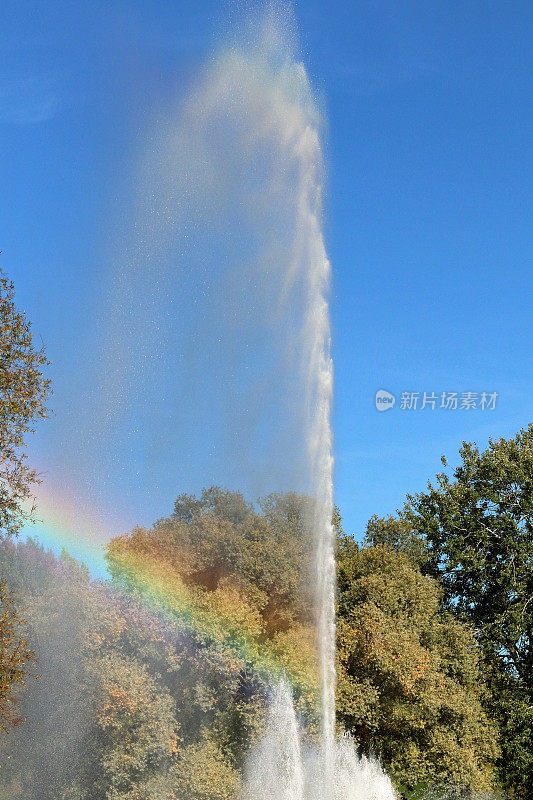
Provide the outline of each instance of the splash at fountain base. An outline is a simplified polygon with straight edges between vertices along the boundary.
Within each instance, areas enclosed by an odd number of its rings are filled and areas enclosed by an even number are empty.
[[[346,735],[330,744],[324,743],[314,747],[304,744],[296,716],[290,689],[282,683],[274,694],[269,713],[265,734],[248,759],[243,800],[396,800],[396,795],[391,782],[377,761],[359,756],[351,739]]]

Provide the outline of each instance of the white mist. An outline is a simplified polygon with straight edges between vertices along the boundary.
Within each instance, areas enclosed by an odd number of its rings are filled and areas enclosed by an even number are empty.
[[[393,787],[376,762],[359,758],[350,739],[335,737],[335,573],[333,515],[333,448],[330,415],[333,392],[329,307],[330,268],[323,237],[322,199],[325,176],[321,136],[323,121],[305,69],[297,57],[290,9],[282,6],[271,9],[215,53],[176,110],[157,122],[140,175],[139,204],[135,211],[135,240],[119,255],[112,287],[106,364],[114,365],[102,378],[102,396],[111,429],[134,382],[145,395],[143,432],[152,435],[159,459],[163,448],[172,447],[172,463],[185,470],[173,476],[173,486],[198,479],[204,484],[238,485],[249,497],[289,489],[310,493],[316,500],[313,527],[315,538],[314,576],[320,675],[321,718],[320,743],[312,748],[302,734],[289,687],[281,684],[274,692],[264,736],[249,757],[243,796],[250,800],[393,800]],[[179,375],[181,391],[165,429],[165,442],[157,435],[162,417],[154,414],[152,376],[156,374],[160,397],[176,397],[174,375]],[[161,377],[157,362],[171,352],[176,366]]]
[[[359,757],[349,737],[335,738],[335,535],[333,527],[333,444],[330,417],[333,392],[333,367],[330,350],[330,323],[328,297],[330,282],[330,267],[325,248],[322,226],[323,158],[319,131],[320,121],[304,67],[294,59],[293,52],[274,15],[267,15],[253,49],[247,51],[242,61],[243,69],[270,68],[270,74],[262,76],[267,86],[274,84],[278,106],[275,118],[282,147],[279,152],[279,170],[293,176],[291,198],[294,205],[293,243],[290,260],[285,264],[288,283],[297,280],[303,291],[302,331],[298,353],[300,370],[305,379],[305,414],[304,431],[311,468],[310,483],[316,501],[314,521],[315,549],[316,606],[321,698],[321,731],[319,746],[311,747],[302,741],[289,687],[282,685],[275,691],[263,739],[250,755],[244,795],[247,800],[393,800],[395,793],[389,779],[375,761]]]

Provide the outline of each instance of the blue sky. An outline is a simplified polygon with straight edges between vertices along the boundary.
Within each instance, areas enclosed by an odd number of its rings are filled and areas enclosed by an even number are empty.
[[[336,447],[336,497],[348,530],[359,534],[370,514],[389,514],[439,470],[442,452],[454,463],[462,439],[485,445],[489,436],[511,436],[532,419],[533,369],[530,353],[533,239],[531,196],[533,157],[533,55],[530,45],[533,8],[529,2],[374,2],[308,2],[295,4],[303,58],[328,117],[327,245],[334,272],[332,307],[336,385],[334,420]],[[242,5],[216,2],[18,2],[4,2],[1,28],[0,125],[2,205],[0,240],[2,267],[15,281],[19,304],[27,311],[53,362],[54,416],[31,442],[31,453],[48,477],[61,463],[61,437],[84,408],[82,373],[95,361],[93,326],[104,277],[106,221],[114,214],[142,130],[154,107],[183,92],[209,51],[244,10]],[[404,392],[499,392],[495,410],[401,410],[400,395]],[[148,501],[131,510],[144,523],[169,511],[174,494],[201,488],[163,463],[168,480]],[[393,392],[398,398],[394,409],[379,414],[373,401],[378,388]],[[62,465],[67,482],[70,464]]]

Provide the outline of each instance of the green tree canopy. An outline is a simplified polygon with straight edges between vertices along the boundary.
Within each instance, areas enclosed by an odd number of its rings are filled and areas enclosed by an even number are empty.
[[[394,551],[404,553],[416,566],[423,566],[428,560],[428,549],[424,537],[415,532],[409,520],[400,515],[381,518],[375,515],[368,521],[365,533],[364,542],[369,546],[376,546],[383,545]]]
[[[28,465],[25,451],[26,435],[32,431],[35,421],[46,416],[45,403],[50,390],[50,381],[43,376],[42,369],[48,363],[43,348],[35,349],[30,324],[23,313],[17,310],[14,301],[14,286],[0,270],[0,538],[16,534],[32,513],[25,505],[30,497],[32,485],[37,481],[36,472]],[[5,731],[18,719],[14,707],[18,692],[23,684],[26,669],[32,660],[32,655],[22,631],[22,620],[5,583],[0,583],[0,730]]]
[[[502,733],[501,776],[507,787],[519,798],[530,798],[533,791],[533,424],[509,440],[491,440],[487,449],[481,452],[475,445],[464,443],[460,451],[461,462],[451,476],[441,472],[426,491],[410,498],[402,515],[417,536],[424,539],[430,552],[425,569],[443,582],[445,606],[458,617],[469,622],[474,628],[484,653],[484,667],[492,689],[491,708],[499,720]]]
[[[28,465],[25,451],[26,435],[31,432],[36,421],[46,416],[46,401],[50,391],[50,381],[44,377],[42,369],[48,364],[44,348],[35,348],[30,324],[23,313],[17,310],[14,301],[14,286],[0,270],[0,532],[7,534],[17,533],[29,513],[23,506],[30,496],[32,486],[37,480],[36,472]]]
[[[340,719],[367,754],[377,753],[394,776],[404,784],[413,786],[423,781],[454,784],[468,788],[489,789],[492,778],[491,764],[496,755],[495,733],[481,708],[477,645],[469,629],[451,616],[440,611],[441,591],[437,581],[423,575],[408,557],[383,545],[359,549],[354,543],[339,550],[338,642],[339,675],[338,690],[338,711]]]

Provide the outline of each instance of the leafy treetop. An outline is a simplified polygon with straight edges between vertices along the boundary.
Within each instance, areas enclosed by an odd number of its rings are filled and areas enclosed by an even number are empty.
[[[46,401],[50,393],[50,380],[44,377],[43,368],[49,364],[43,348],[35,348],[30,324],[23,313],[17,310],[14,301],[14,285],[0,270],[0,531],[8,535],[16,534],[24,522],[32,514],[23,508],[31,493],[31,487],[38,479],[35,470],[30,468],[24,451],[26,434],[33,432],[35,422],[47,416]]]

